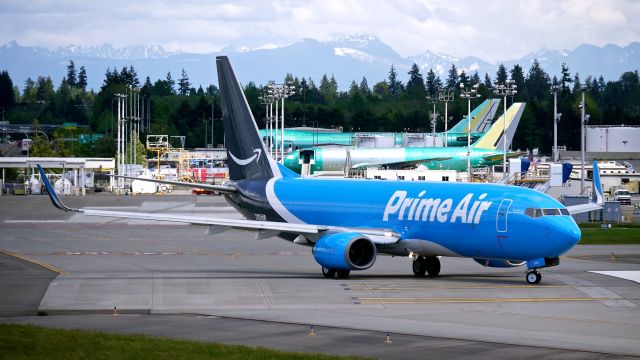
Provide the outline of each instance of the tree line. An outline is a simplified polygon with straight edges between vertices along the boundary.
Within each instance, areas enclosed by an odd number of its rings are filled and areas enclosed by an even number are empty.
[[[467,101],[459,96],[459,85],[470,86],[477,84],[480,98],[473,101],[472,108],[487,98],[498,97],[494,93],[495,85],[513,79],[519,93],[508,99],[508,106],[514,101],[527,104],[513,143],[513,149],[539,148],[546,153],[550,153],[553,139],[553,96],[549,89],[557,85],[558,111],[563,114],[558,126],[558,144],[575,150],[580,148],[580,106],[582,92],[585,88],[586,111],[590,116],[589,125],[640,125],[640,79],[637,70],[623,73],[618,80],[606,81],[601,77],[573,75],[566,64],[561,65],[560,77],[547,75],[536,59],[527,70],[516,64],[510,70],[501,64],[493,76],[487,73],[481,78],[477,72],[469,74],[452,64],[445,77],[441,78],[431,69],[423,75],[419,66],[414,63],[409,71],[406,83],[402,82],[395,66],[391,66],[384,79],[370,86],[367,79],[353,80],[348,89],[339,90],[336,79],[325,74],[316,85],[313,79],[287,74],[282,82],[295,86],[296,92],[285,101],[285,122],[287,126],[334,127],[349,131],[431,132],[432,105],[426,102],[427,97],[436,98],[441,91],[455,90],[454,100],[448,104],[449,128],[467,114]],[[61,124],[67,121],[89,126],[87,130],[76,130],[104,135],[99,141],[89,144],[79,144],[73,148],[73,156],[111,156],[115,153],[116,107],[115,94],[124,94],[132,88],[138,88],[145,108],[150,109],[151,125],[141,136],[143,142],[146,134],[186,135],[186,147],[200,147],[223,142],[218,90],[216,86],[194,88],[184,68],[176,81],[169,71],[165,78],[152,81],[148,76],[141,82],[133,66],[107,69],[100,89],[87,91],[87,73],[82,65],[78,70],[71,60],[67,66],[67,74],[56,88],[49,76],[27,79],[21,92],[13,83],[7,70],[0,72],[0,110],[5,120],[15,123]],[[260,128],[265,126],[265,105],[260,101],[267,88],[250,82],[244,86],[245,94]],[[436,131],[444,131],[444,104],[437,103]],[[51,141],[64,148],[59,139],[77,134],[59,131]],[[213,141],[210,135],[213,116]],[[69,153],[68,145],[63,152]]]

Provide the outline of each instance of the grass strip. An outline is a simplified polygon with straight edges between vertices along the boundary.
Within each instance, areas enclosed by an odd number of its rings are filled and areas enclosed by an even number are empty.
[[[0,324],[0,359],[49,359],[53,360],[60,359],[70,360],[79,359],[107,359],[111,360],[126,359],[142,360],[147,359],[165,359],[169,360],[182,359],[320,359],[358,359],[354,357],[343,357],[315,354],[284,352],[263,348],[202,342],[136,335],[125,335],[101,333],[93,331],[53,329],[30,325]]]

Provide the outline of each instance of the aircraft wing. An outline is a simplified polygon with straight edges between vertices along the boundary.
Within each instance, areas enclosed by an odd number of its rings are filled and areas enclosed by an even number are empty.
[[[599,173],[599,169],[596,159],[593,162],[593,188],[592,201],[588,203],[569,206],[566,207],[570,214],[576,214],[598,210],[602,209],[604,204],[604,197]]]
[[[324,233],[341,232],[357,232],[367,236],[377,245],[381,245],[395,243],[400,239],[400,235],[390,230],[380,229],[347,228],[310,224],[300,224],[280,222],[232,219],[184,215],[153,213],[110,211],[87,209],[80,209],[68,207],[61,201],[39,163],[37,167],[54,207],[67,212],[78,212],[88,216],[108,217],[145,220],[151,220],[184,223],[208,227],[207,234],[216,234],[232,229],[257,231],[255,238],[261,239],[277,235],[281,233],[291,233],[300,235],[294,242],[301,243],[315,243]]]
[[[234,187],[222,185],[215,185],[209,184],[195,183],[176,181],[163,180],[155,179],[150,179],[133,177],[116,175],[110,175],[114,177],[120,178],[152,182],[171,185],[192,188],[208,190],[217,191],[223,193],[233,193],[237,191]]]
[[[434,161],[441,161],[450,160],[452,157],[435,157],[431,158],[426,158],[414,160],[391,162],[361,163],[352,165],[352,169],[364,169],[368,167],[375,166],[377,167],[382,166],[399,169],[406,169],[415,167],[423,163]]]
[[[483,158],[486,161],[497,161],[502,159],[503,157],[503,153],[493,153],[488,155],[484,155]],[[520,156],[524,153],[520,152],[508,152],[507,154],[507,158],[515,158]]]

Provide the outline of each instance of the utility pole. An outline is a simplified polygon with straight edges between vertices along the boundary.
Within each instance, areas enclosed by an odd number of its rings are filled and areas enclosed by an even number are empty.
[[[432,104],[433,106],[432,119],[432,141],[433,139],[432,146],[436,148],[436,133],[435,129],[436,125],[436,104],[438,100],[438,98],[434,96],[427,96],[426,98],[428,103]]]
[[[496,83],[494,91],[496,95],[502,96],[504,97],[503,124],[503,133],[504,137],[503,146],[503,178],[507,177],[507,159],[506,161],[507,153],[507,140],[508,142],[506,121],[507,115],[507,96],[515,96],[517,93],[517,87],[514,80],[507,80],[503,83]]]
[[[461,91],[460,97],[468,99],[468,112],[467,141],[467,153],[468,175],[468,183],[472,180],[471,164],[470,157],[470,149],[471,141],[470,143],[471,125],[471,99],[476,99],[482,96],[476,92],[480,84],[474,84],[471,88],[467,90],[464,83],[460,83],[459,87]]]
[[[451,89],[447,89],[439,92],[439,97],[438,95],[439,101],[445,102],[445,118],[444,127],[445,125],[444,134],[444,147],[447,147],[448,139],[448,102],[453,101],[454,97],[454,91]]]
[[[585,184],[584,186],[585,180],[585,138],[584,130],[585,120],[585,106],[586,108],[585,99],[585,93],[588,89],[584,84],[581,88],[582,97],[580,105],[581,115],[581,147],[581,194],[585,193],[584,192]]]

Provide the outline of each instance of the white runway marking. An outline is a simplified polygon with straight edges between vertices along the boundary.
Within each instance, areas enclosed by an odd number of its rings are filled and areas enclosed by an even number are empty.
[[[591,271],[589,272],[620,278],[633,281],[639,283],[640,283],[640,271]]]

